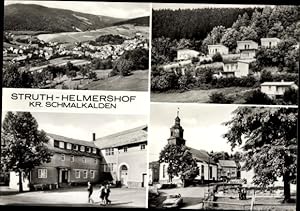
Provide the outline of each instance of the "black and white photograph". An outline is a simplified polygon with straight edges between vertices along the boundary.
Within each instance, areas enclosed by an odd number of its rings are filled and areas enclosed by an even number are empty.
[[[76,113],[26,112],[12,112],[8,111],[2,113],[1,148],[1,168],[0,205],[21,206],[27,205],[34,206],[96,207],[135,208],[146,208],[147,162],[147,116],[141,115],[81,114]]]
[[[148,208],[173,208],[227,210],[296,210],[297,144],[297,129],[298,109],[291,107],[287,108],[275,107],[251,107],[231,105],[222,105],[174,104],[165,104],[152,103],[151,107],[149,133],[149,175]]]
[[[150,3],[144,3],[69,1],[22,1],[4,1],[3,69],[3,87],[14,88],[65,89],[79,90],[137,91],[147,91],[149,74],[149,41]]]
[[[264,5],[182,4],[165,4],[153,3],[152,16],[151,81],[151,102],[174,102],[235,104],[292,105],[297,105],[299,66],[300,10],[298,5]]]

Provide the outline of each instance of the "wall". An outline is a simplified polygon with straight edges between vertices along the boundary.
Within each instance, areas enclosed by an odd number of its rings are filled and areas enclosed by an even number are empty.
[[[247,63],[242,62],[238,62],[238,68],[236,72],[235,71],[235,76],[238,77],[247,76],[249,73],[249,64]]]
[[[10,173],[9,177],[10,175],[9,188],[12,189],[19,190],[19,174],[15,172],[10,172]],[[30,190],[29,189],[29,181],[24,175],[23,173],[22,182],[23,190],[26,191]]]

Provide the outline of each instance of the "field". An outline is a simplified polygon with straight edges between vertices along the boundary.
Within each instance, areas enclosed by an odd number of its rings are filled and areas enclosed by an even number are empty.
[[[50,42],[69,43],[81,42],[93,40],[102,35],[110,34],[117,35],[121,35],[129,37],[134,37],[137,33],[141,33],[144,37],[148,38],[149,34],[149,27],[141,26],[128,25],[124,25],[108,27],[100,29],[82,32],[67,32],[59,33],[45,34],[41,34],[37,36],[40,40],[47,42],[52,41]]]
[[[154,102],[177,102],[182,103],[180,102],[197,103],[208,103],[209,101],[209,96],[215,92],[222,92],[224,95],[233,97],[238,102],[233,102],[236,103],[243,103],[239,96],[242,96],[242,93],[252,90],[250,88],[240,87],[230,87],[228,88],[215,89],[205,90],[191,90],[180,93],[179,92],[165,93],[151,93],[151,101]]]
[[[93,81],[83,87],[84,89],[93,90],[99,90],[126,91],[147,91],[148,89],[148,75],[149,71],[147,70],[137,70],[139,71],[134,71],[132,75],[124,77],[120,76],[115,76],[107,78],[103,80]],[[103,75],[103,71],[96,74],[98,77]]]

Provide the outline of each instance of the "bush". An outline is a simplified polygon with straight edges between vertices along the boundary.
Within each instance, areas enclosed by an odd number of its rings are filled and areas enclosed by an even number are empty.
[[[220,53],[218,51],[217,53],[213,55],[212,60],[214,62],[222,62],[223,60],[223,59]]]
[[[261,92],[260,89],[256,89],[258,90],[255,90],[251,92],[249,92],[245,99],[245,104],[263,104],[267,105],[274,104],[273,100],[266,95],[266,94]]]
[[[228,104],[233,103],[234,100],[232,98],[228,97],[226,97],[223,93],[219,92],[220,93],[215,92],[217,93],[213,93],[210,97],[210,103],[217,103]]]
[[[97,78],[97,74],[94,72],[92,71],[88,73],[88,78],[91,79],[96,80]]]
[[[195,64],[199,62],[199,58],[197,57],[193,57],[191,61],[192,61],[192,64]]]
[[[284,92],[283,99],[283,101],[287,104],[291,105],[295,105],[298,104],[298,89],[290,88],[288,89]]]
[[[123,76],[127,76],[130,75],[131,71],[133,67],[133,63],[131,61],[121,58],[119,59],[115,62],[113,66],[113,70]]]

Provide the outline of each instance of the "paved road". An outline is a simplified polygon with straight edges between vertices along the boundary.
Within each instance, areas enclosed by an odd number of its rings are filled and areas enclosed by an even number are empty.
[[[74,188],[68,188],[56,190],[46,191],[39,191],[19,193],[3,194],[0,193],[0,205],[25,205],[60,206],[98,206],[103,206],[98,204],[100,201],[98,191],[96,188],[92,196],[96,204],[88,204],[87,201],[88,194],[85,187],[76,187]],[[117,188],[111,188],[111,194],[110,199],[113,203],[108,207],[140,207],[144,208],[146,205],[146,189],[142,188],[137,189]]]
[[[158,191],[160,192],[162,197],[165,196],[167,196],[169,194],[181,194],[181,195],[183,199],[183,203],[184,203],[182,208],[193,209],[200,209],[201,205],[200,203],[203,199],[204,198],[204,194],[206,193],[208,188],[205,186],[201,187],[190,187],[180,188],[166,189],[162,189]]]

